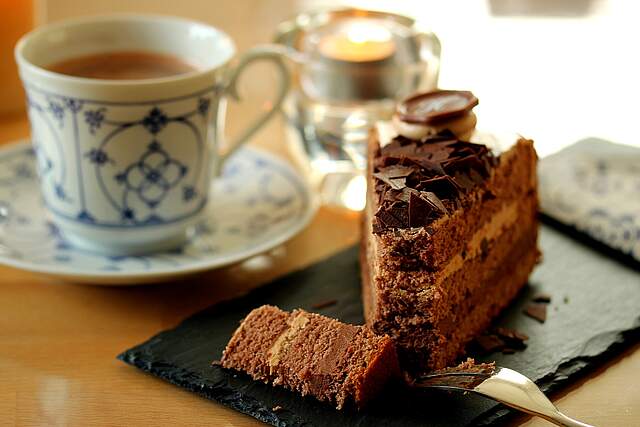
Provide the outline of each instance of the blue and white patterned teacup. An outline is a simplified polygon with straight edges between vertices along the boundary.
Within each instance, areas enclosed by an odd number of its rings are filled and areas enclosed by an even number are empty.
[[[228,66],[235,53],[234,41],[220,30],[197,22],[169,17],[132,15],[115,15],[69,21],[40,28],[25,36],[16,47],[16,57],[27,96],[33,143],[37,155],[43,195],[51,217],[69,240],[81,247],[108,253],[129,254],[167,249],[182,243],[188,229],[203,213],[207,205],[212,171],[224,160],[215,144],[223,138],[225,94],[235,94],[235,81],[246,65],[257,59],[271,60],[277,66],[280,76],[280,88],[272,108],[255,120],[231,147],[236,148],[249,139],[278,109],[289,86],[289,77],[280,48],[267,46],[254,48],[241,57],[237,68]],[[140,80],[105,80],[74,77],[48,71],[45,66],[82,55],[122,50],[133,51],[150,51],[179,56],[198,66],[197,71],[164,78]]]

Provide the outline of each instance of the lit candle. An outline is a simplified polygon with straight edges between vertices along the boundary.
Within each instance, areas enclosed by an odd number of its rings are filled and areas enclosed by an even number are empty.
[[[382,20],[363,16],[344,20],[324,27],[315,34],[309,34],[307,41],[307,51],[312,53],[311,60],[307,63],[308,69],[303,84],[315,97],[340,102],[389,99],[394,97],[401,83],[396,62],[398,58],[397,43],[389,23]]]
[[[326,57],[335,60],[355,62],[368,62],[384,60],[390,58],[395,52],[396,48],[390,31],[374,21],[368,20],[357,21],[349,22],[342,26],[339,31],[326,35],[320,40],[318,48],[321,54]]]

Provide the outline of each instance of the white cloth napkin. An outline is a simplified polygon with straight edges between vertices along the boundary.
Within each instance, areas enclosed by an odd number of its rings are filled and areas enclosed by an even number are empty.
[[[586,234],[595,239],[640,261],[640,149],[593,138],[582,140],[563,150],[539,161],[539,186],[542,211],[549,216]]]

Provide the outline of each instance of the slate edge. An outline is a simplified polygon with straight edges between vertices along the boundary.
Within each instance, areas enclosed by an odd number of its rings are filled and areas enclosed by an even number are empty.
[[[169,363],[158,361],[151,361],[152,348],[163,339],[163,335],[171,330],[157,334],[147,341],[124,352],[117,356],[118,359],[137,368],[204,397],[251,416],[261,421],[277,427],[309,425],[309,424],[291,412],[285,411],[275,413],[256,400],[228,386],[226,381],[211,382],[192,372]],[[606,340],[610,343],[605,350],[595,355],[577,355],[560,364],[555,371],[537,380],[536,384],[546,393],[554,392],[566,384],[580,377],[608,360],[613,356],[620,353],[632,343],[637,342],[640,338],[640,316],[629,330],[611,331],[597,336],[591,339]],[[476,418],[472,424],[481,426],[494,425],[518,413],[502,404]],[[200,380],[198,384],[193,383],[194,376]]]

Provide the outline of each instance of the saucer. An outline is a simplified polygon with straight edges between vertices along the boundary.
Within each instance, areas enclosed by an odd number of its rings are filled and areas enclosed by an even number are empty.
[[[24,142],[0,149],[0,263],[21,269],[63,278],[70,281],[95,284],[128,285],[169,280],[189,274],[232,264],[269,250],[289,240],[307,225],[315,213],[317,205],[304,181],[293,168],[273,155],[251,147],[241,148],[225,165],[220,178],[212,182],[210,196],[215,208],[209,210],[204,220],[193,228],[186,243],[177,249],[143,256],[110,256],[74,247],[47,217],[40,192],[36,168],[36,158],[30,144]]]

